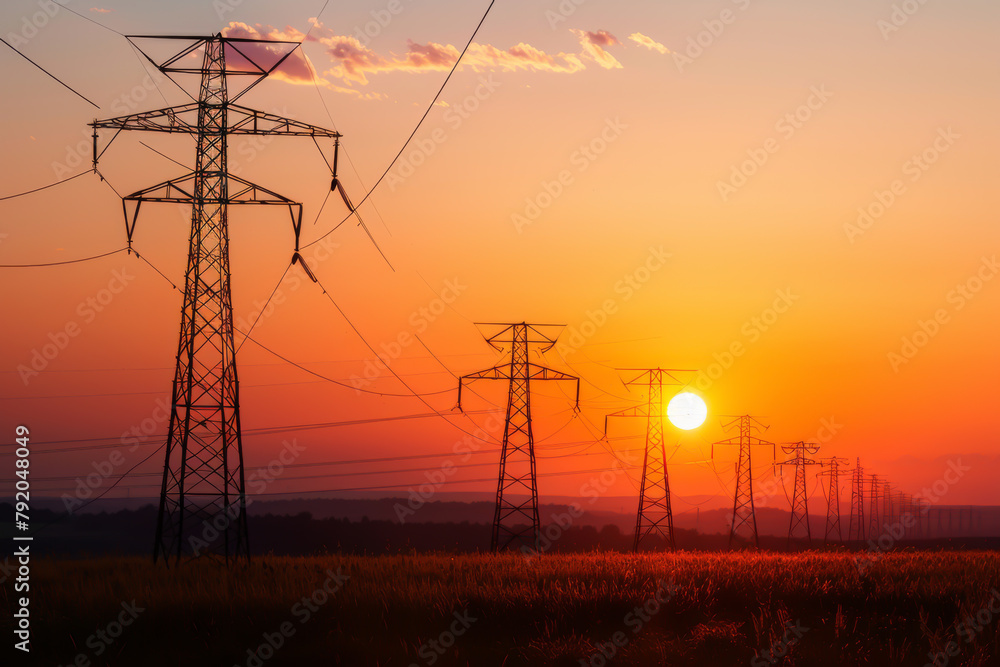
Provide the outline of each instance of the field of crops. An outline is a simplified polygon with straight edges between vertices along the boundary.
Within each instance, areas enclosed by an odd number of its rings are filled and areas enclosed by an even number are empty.
[[[853,555],[840,553],[743,553],[638,555],[602,553],[534,557],[477,555],[340,556],[255,559],[250,566],[227,570],[208,561],[191,562],[171,571],[141,558],[35,562],[32,587],[33,665],[207,665],[215,667],[279,665],[702,665],[926,665],[1000,665],[1000,557],[994,552],[891,553],[859,567]],[[10,637],[10,614],[5,611],[0,625]],[[10,586],[4,588],[4,607],[11,608]]]

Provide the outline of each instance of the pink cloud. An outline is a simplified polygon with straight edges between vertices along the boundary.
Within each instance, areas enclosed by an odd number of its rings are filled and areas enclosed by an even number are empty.
[[[316,42],[322,45],[333,66],[322,74],[331,79],[339,79],[347,87],[335,86],[321,78],[312,64],[300,51],[288,59],[276,73],[278,77],[291,83],[310,83],[316,81],[340,92],[354,93],[356,85],[366,86],[373,75],[394,72],[414,73],[450,70],[461,52],[454,45],[431,42],[419,43],[408,39],[404,53],[377,53],[352,36],[339,35],[313,17],[309,31],[307,35],[289,26],[282,30],[274,27],[233,22],[223,31],[227,36],[261,39]],[[574,53],[558,52],[550,53],[524,42],[505,48],[479,43],[472,43],[461,62],[461,67],[477,71],[525,71],[569,74],[585,70],[589,61],[605,69],[619,69],[623,66],[607,49],[622,44],[614,35],[605,30],[587,31],[573,29],[581,51]],[[358,94],[363,97],[379,96]],[[269,49],[265,45],[256,49]]]
[[[263,26],[259,24],[252,26],[239,22],[231,22],[222,32],[223,36],[234,38],[292,42],[302,42],[307,35],[289,26],[282,31],[270,26]],[[295,84],[311,84],[319,78],[316,70],[299,47],[287,58],[271,76],[279,80]],[[260,44],[239,44],[238,49],[266,69],[272,65],[290,49],[292,45],[279,45],[271,46]]]

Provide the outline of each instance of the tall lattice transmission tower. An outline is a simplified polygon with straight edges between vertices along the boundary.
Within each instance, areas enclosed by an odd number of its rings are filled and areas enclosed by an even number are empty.
[[[801,442],[789,443],[781,445],[783,453],[791,455],[790,459],[776,464],[780,466],[794,466],[794,474],[793,492],[791,502],[791,511],[787,544],[790,546],[793,539],[798,539],[804,534],[807,543],[811,543],[811,528],[809,523],[808,502],[808,494],[806,484],[806,472],[808,466],[821,465],[818,460],[809,458],[819,452],[819,444]]]
[[[776,457],[776,445],[753,435],[754,432],[760,432],[768,428],[752,416],[744,415],[724,425],[726,431],[738,427],[739,435],[735,437],[713,443],[710,457],[714,458],[714,446],[719,445],[733,445],[739,447],[739,456],[736,466],[736,484],[734,496],[734,506],[728,546],[732,546],[733,540],[744,527],[748,529],[755,548],[759,548],[759,538],[754,507],[752,465],[751,460],[751,449],[755,446],[768,446],[772,448],[772,462]]]
[[[607,433],[607,419],[611,417],[637,417],[646,419],[646,435],[642,474],[633,546],[633,551],[638,551],[641,541],[651,535],[659,535],[671,550],[675,549],[675,543],[668,471],[664,439],[664,404],[663,387],[683,384],[671,373],[690,372],[671,369],[617,369],[621,372],[633,374],[623,383],[627,386],[641,386],[647,388],[647,400],[645,404],[629,408],[607,415],[605,421],[605,433]]]
[[[847,459],[835,457],[820,460],[823,468],[817,475],[828,475],[830,479],[827,496],[827,515],[824,536],[824,542],[828,543],[831,536],[835,534],[838,541],[843,541],[840,506],[840,476],[842,468],[850,464]]]
[[[538,549],[540,529],[535,452],[531,413],[531,381],[576,381],[576,400],[575,409],[579,409],[579,378],[529,361],[529,351],[532,346],[539,346],[543,353],[555,345],[556,339],[540,330],[563,326],[522,323],[509,324],[487,323],[478,326],[503,327],[500,331],[486,338],[487,342],[499,351],[504,352],[504,345],[509,346],[510,358],[508,362],[459,378],[458,405],[461,409],[462,389],[466,382],[477,380],[504,380],[508,382],[508,397],[491,542],[491,549],[495,552],[518,543],[530,549]]]
[[[228,166],[228,138],[233,135],[300,136],[340,140],[337,132],[238,105],[238,99],[274,71],[293,53],[299,43],[229,38],[218,34],[206,37],[177,37],[131,36],[127,39],[161,72],[174,79],[178,75],[199,76],[198,96],[190,103],[93,122],[95,171],[99,157],[97,146],[99,129],[115,130],[115,136],[127,130],[193,135],[197,144],[193,171],[123,197],[127,238],[130,252],[139,210],[145,201],[192,205],[191,230],[170,414],[153,561],[207,553],[230,558],[249,558],[240,405],[232,313],[228,215],[228,205],[272,205],[288,207],[295,239],[294,261],[305,265],[297,251],[303,205],[230,173]],[[147,39],[173,40],[184,48],[157,62],[135,43]]]
[[[864,470],[859,458],[856,459],[856,466],[852,469],[851,488],[851,513],[849,525],[848,540],[864,541],[866,537],[866,530],[864,506]]]

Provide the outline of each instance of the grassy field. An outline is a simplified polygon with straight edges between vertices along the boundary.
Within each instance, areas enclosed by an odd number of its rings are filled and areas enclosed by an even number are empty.
[[[227,570],[207,561],[192,562],[170,571],[141,558],[35,562],[33,571],[31,607],[34,637],[31,661],[12,664],[177,666],[450,665],[926,665],[931,653],[956,652],[936,665],[1000,665],[1000,615],[1000,598],[992,597],[1000,582],[1000,556],[994,552],[890,553],[860,571],[851,555],[830,553],[723,553],[545,555],[529,560],[517,555],[467,555],[341,556],[255,559],[250,566]],[[12,608],[10,581],[4,587],[3,606]],[[3,612],[4,635],[10,637],[10,613]]]

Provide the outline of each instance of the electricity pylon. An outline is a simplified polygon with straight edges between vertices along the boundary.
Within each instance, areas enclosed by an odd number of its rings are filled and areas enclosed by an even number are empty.
[[[462,388],[466,381],[479,380],[506,380],[509,384],[506,420],[502,445],[495,511],[492,531],[491,548],[494,552],[505,549],[516,541],[533,549],[538,549],[540,530],[536,469],[530,402],[530,382],[544,380],[570,380],[576,382],[576,398],[575,409],[579,410],[579,378],[529,361],[529,347],[540,344],[543,353],[555,345],[556,339],[543,333],[539,329],[563,325],[521,324],[484,324],[480,326],[502,326],[502,330],[486,339],[489,344],[502,352],[501,343],[510,345],[510,358],[509,362],[459,378],[458,406],[461,410]]]
[[[713,443],[711,453],[714,460],[714,445],[739,445],[739,456],[736,468],[736,487],[734,495],[734,507],[728,546],[732,546],[733,539],[744,525],[750,529],[755,548],[759,548],[759,539],[754,508],[753,489],[753,480],[751,464],[751,447],[756,446],[772,446],[772,460],[774,460],[776,452],[774,443],[766,441],[752,435],[753,431],[767,430],[766,426],[750,415],[746,415],[737,418],[723,426],[726,430],[736,425],[739,430],[739,436]]]
[[[851,485],[852,493],[848,540],[857,540],[863,542],[866,538],[866,529],[864,511],[864,470],[858,457],[856,461],[856,466],[852,471],[852,478]]]
[[[641,541],[653,532],[664,539],[670,550],[676,549],[674,534],[667,461],[665,453],[663,415],[663,386],[683,384],[671,374],[684,371],[657,368],[653,369],[617,369],[621,372],[640,373],[623,383],[627,386],[644,386],[648,388],[647,403],[606,415],[605,421],[605,435],[607,431],[607,419],[611,417],[644,417],[647,421],[645,449],[633,547],[633,551],[638,551]]]
[[[794,478],[789,529],[787,545],[790,546],[797,530],[804,526],[806,541],[811,545],[811,529],[809,524],[808,501],[808,494],[806,486],[806,467],[813,465],[820,465],[820,461],[808,457],[816,454],[819,450],[819,444],[801,442],[787,443],[781,446],[783,453],[792,455],[790,459],[776,464],[782,466],[794,466]]]
[[[876,539],[881,535],[880,518],[880,501],[881,479],[877,474],[873,474],[868,477],[869,491],[869,516],[868,539]]]
[[[187,74],[200,76],[199,95],[192,103],[93,122],[94,170],[100,156],[97,151],[98,129],[131,130],[195,135],[197,145],[194,171],[123,197],[129,253],[140,207],[145,201],[192,205],[191,231],[185,285],[153,560],[162,556],[167,563],[187,555],[214,554],[229,559],[249,558],[239,392],[234,342],[229,254],[228,205],[240,204],[288,206],[296,242],[292,261],[305,265],[298,251],[303,205],[228,172],[228,137],[232,135],[302,136],[340,140],[337,132],[237,105],[236,100],[274,71],[299,45],[294,42],[226,38],[218,34],[207,37],[127,37],[132,45],[136,39],[168,39],[185,43],[184,49],[160,63],[141,53],[166,76]],[[240,77],[245,86],[230,95],[229,78]]]
[[[822,470],[816,475],[828,475],[830,479],[829,488],[827,496],[827,516],[824,537],[824,542],[828,543],[831,535],[836,533],[838,541],[843,541],[842,527],[841,523],[839,493],[840,489],[839,482],[841,467],[848,465],[849,461],[846,459],[835,457],[821,460],[821,465],[827,470]]]

